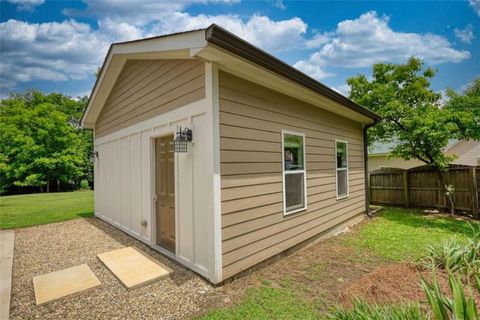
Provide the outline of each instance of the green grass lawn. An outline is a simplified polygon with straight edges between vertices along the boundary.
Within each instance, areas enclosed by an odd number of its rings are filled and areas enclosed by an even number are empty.
[[[372,253],[393,261],[417,261],[425,256],[427,247],[431,244],[437,243],[446,238],[454,236],[460,239],[464,239],[471,234],[471,228],[465,220],[454,217],[443,215],[426,215],[415,209],[387,208],[376,217],[373,221],[362,228],[359,234],[346,239],[347,243],[354,246],[360,250],[368,250]]]
[[[318,314],[313,305],[304,301],[299,301],[295,293],[288,288],[272,288],[264,285],[263,287],[249,290],[246,297],[243,302],[233,308],[216,310],[200,318],[202,320],[212,320],[255,319],[318,319]]]
[[[42,224],[57,222],[74,219],[80,217],[88,217],[93,215],[93,191],[79,191],[77,192],[52,193],[6,196],[0,197],[0,229],[24,227]]]
[[[442,216],[422,215],[421,211],[398,208],[386,208],[372,220],[360,227],[359,231],[352,234],[343,235],[341,241],[342,245],[355,248],[356,254],[350,257],[352,264],[364,263],[362,252],[390,261],[416,261],[425,255],[428,245],[452,236],[464,238],[470,235],[471,231],[470,227],[465,220]],[[320,313],[321,305],[333,307],[335,302],[324,301],[321,297],[313,297],[297,282],[288,280],[286,274],[282,288],[272,288],[265,280],[259,288],[247,290],[246,295],[240,303],[230,308],[214,310],[199,319],[205,320],[212,319],[314,319],[325,318],[326,315]],[[319,272],[317,278],[312,278],[312,286],[322,285],[322,277],[329,277],[328,272]]]

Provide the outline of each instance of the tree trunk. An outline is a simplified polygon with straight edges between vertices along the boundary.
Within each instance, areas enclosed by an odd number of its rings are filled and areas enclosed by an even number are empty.
[[[51,181],[47,180],[46,188],[46,192],[49,193],[50,191],[50,182]]]
[[[450,209],[450,214],[454,215],[455,213],[454,191],[447,183],[446,180],[445,173],[441,170],[437,168],[438,169],[436,169],[440,184],[443,189],[444,192],[448,202],[446,207]]]
[[[60,192],[60,183],[59,179],[56,179],[57,191],[58,192]]]

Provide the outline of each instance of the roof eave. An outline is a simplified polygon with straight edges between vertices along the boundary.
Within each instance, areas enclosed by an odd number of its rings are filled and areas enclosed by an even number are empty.
[[[253,62],[264,68],[268,69],[277,74],[325,96],[343,105],[348,108],[369,118],[376,122],[380,121],[381,117],[356,103],[344,96],[303,73],[295,68],[251,44],[218,26],[213,24],[205,31],[205,38],[208,42],[237,55],[245,59]]]

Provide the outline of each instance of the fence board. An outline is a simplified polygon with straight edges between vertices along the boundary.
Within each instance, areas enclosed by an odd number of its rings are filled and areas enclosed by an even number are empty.
[[[432,168],[425,166],[407,169],[384,168],[370,172],[370,202],[376,204],[387,204],[417,207],[433,207],[441,209],[448,209],[448,201],[445,195],[437,173]],[[454,189],[455,206],[457,210],[471,212],[476,216],[480,214],[479,211],[478,199],[480,198],[480,167],[473,167],[452,165],[445,176],[447,184],[452,185]]]

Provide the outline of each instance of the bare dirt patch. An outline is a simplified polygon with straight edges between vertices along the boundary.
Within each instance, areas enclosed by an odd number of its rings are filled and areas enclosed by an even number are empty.
[[[290,255],[278,255],[275,260],[256,270],[244,272],[222,286],[217,287],[209,300],[207,309],[230,306],[241,301],[248,289],[255,288],[266,285],[276,288],[287,288],[294,291],[300,298],[314,302],[320,313],[328,311],[331,306],[339,302],[341,291],[352,282],[372,271],[380,265],[384,265],[388,261],[364,251],[360,251],[353,247],[345,245],[344,240],[345,234],[321,241],[297,251]],[[365,222],[363,222],[349,230],[354,235]]]

